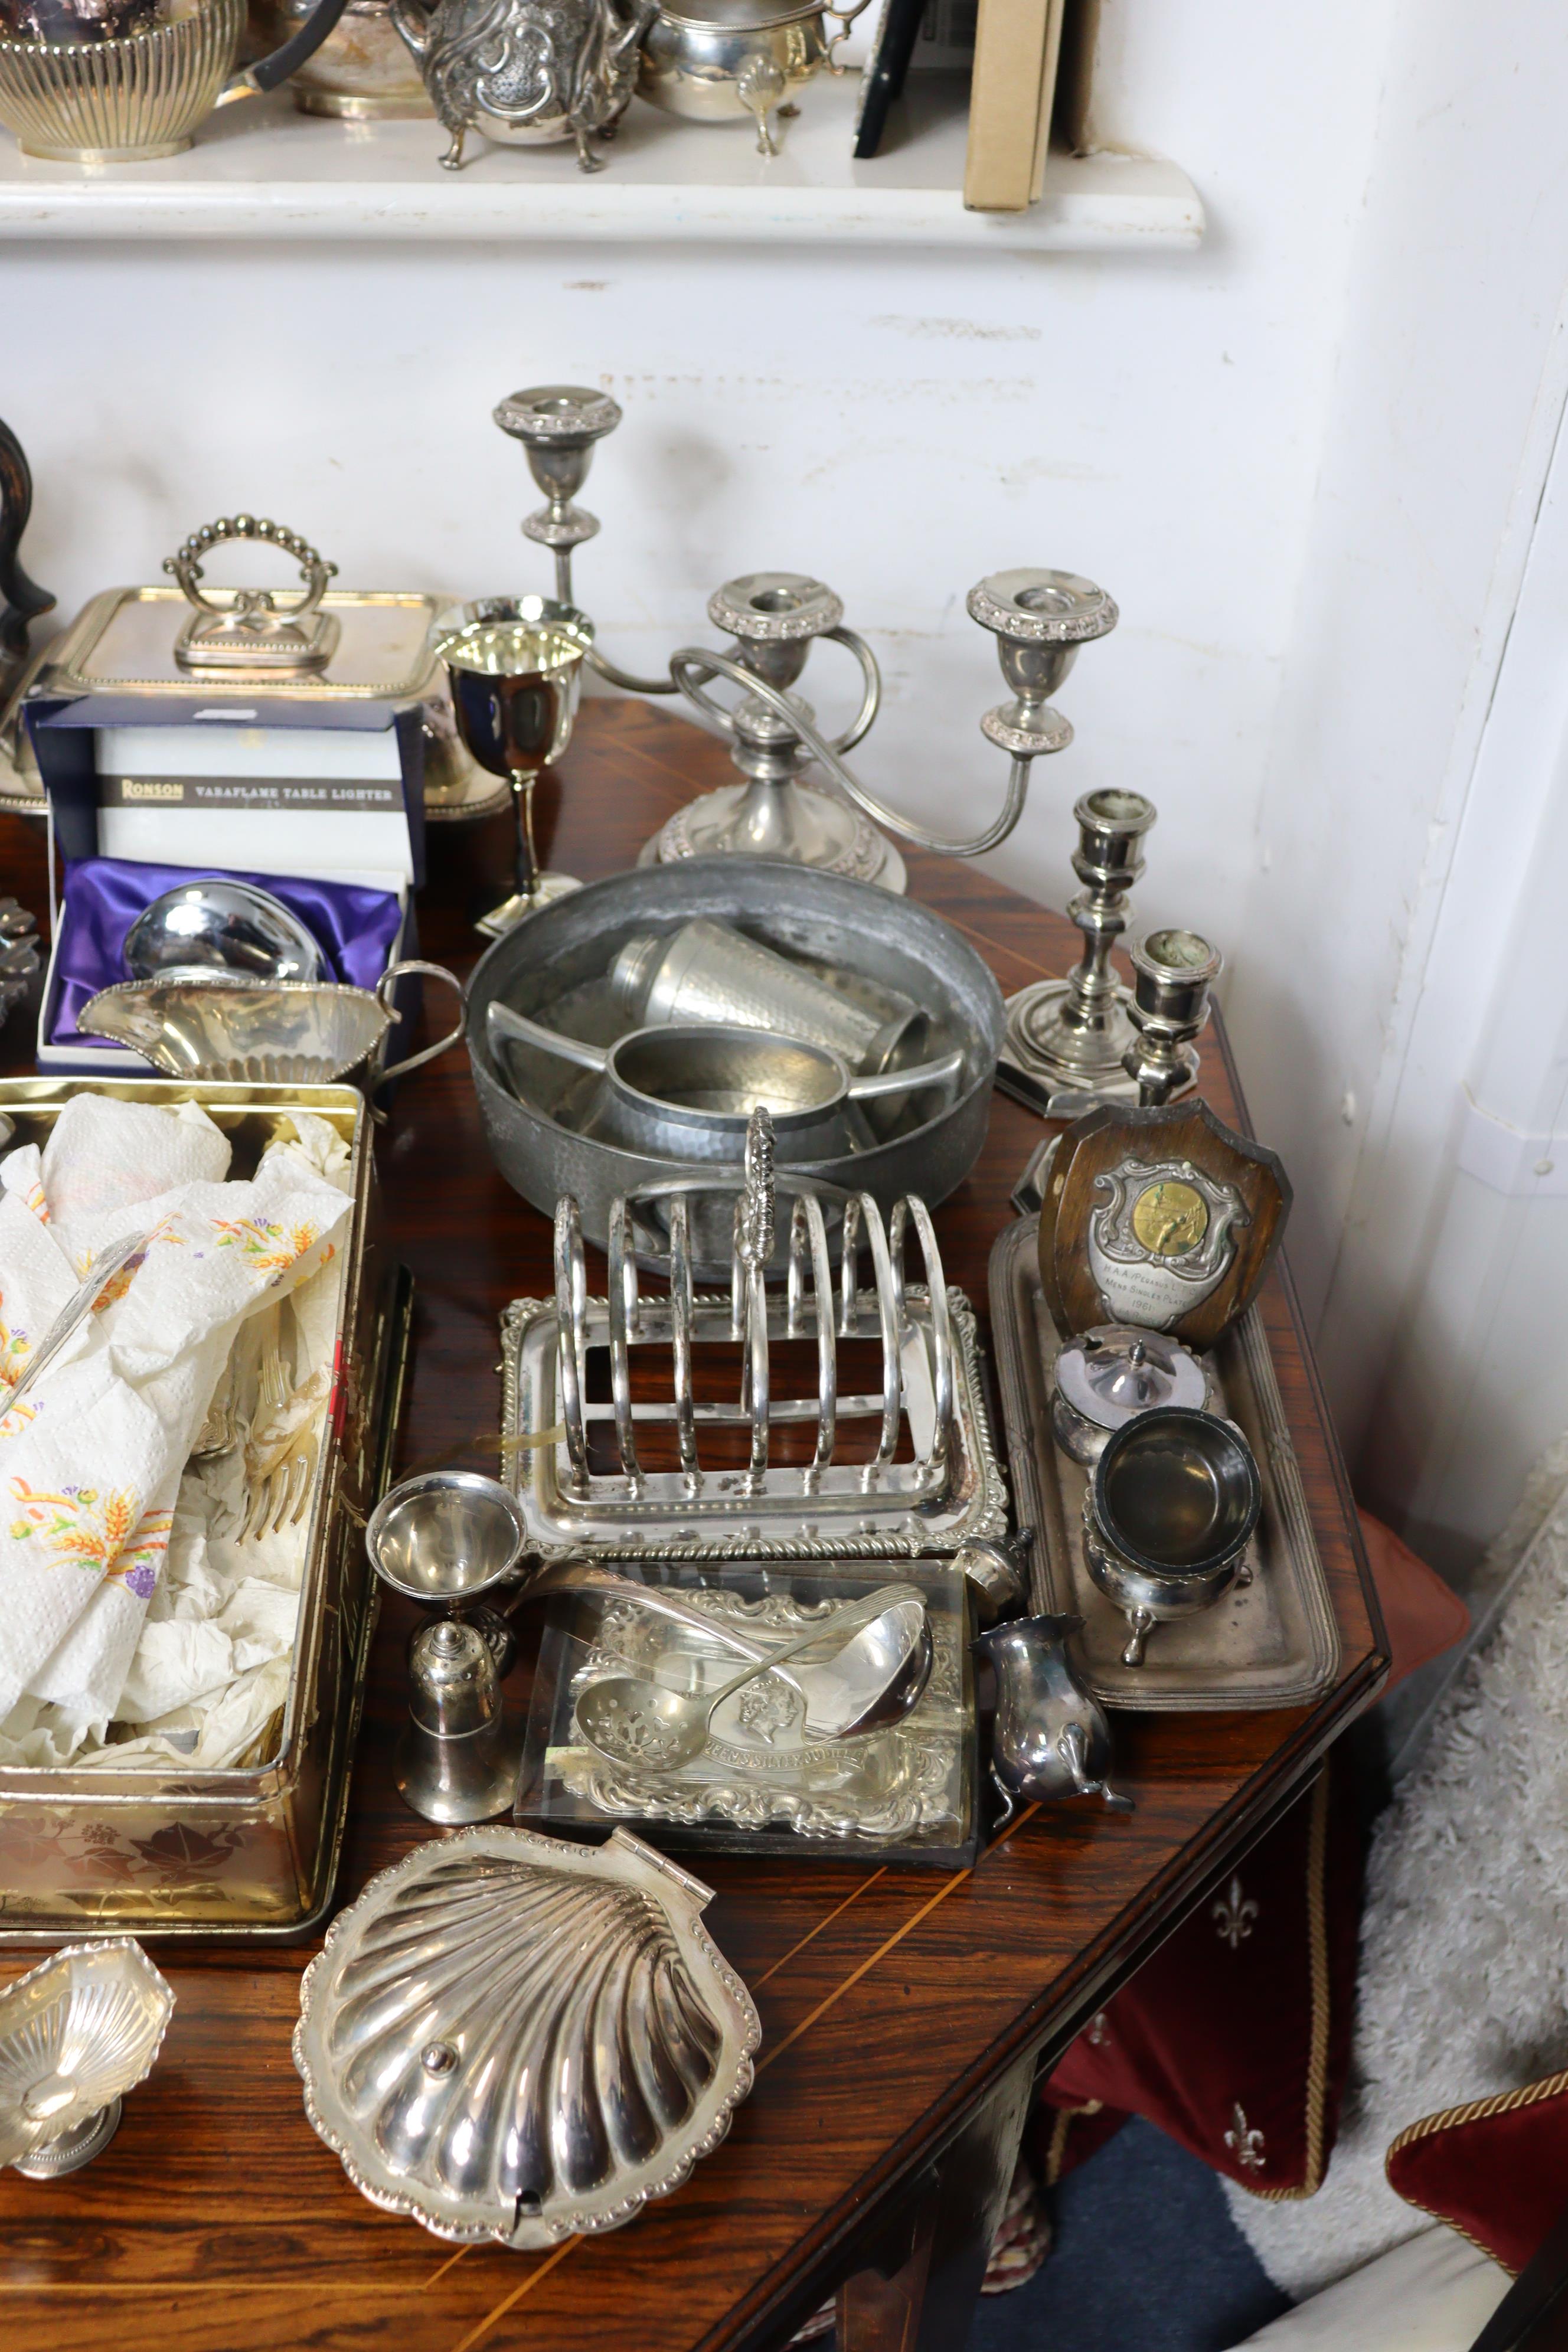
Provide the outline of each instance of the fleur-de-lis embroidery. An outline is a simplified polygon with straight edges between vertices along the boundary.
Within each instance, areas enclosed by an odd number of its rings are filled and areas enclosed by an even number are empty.
[[[1086,2038],[1091,2046],[1101,2047],[1108,2038],[1108,2027],[1105,2012],[1095,2013],[1087,2031]]]
[[[1217,1934],[1236,1952],[1242,1941],[1250,1937],[1260,1908],[1255,1899],[1243,1897],[1240,1878],[1233,1875],[1225,1895],[1212,1905],[1211,1916],[1217,1922]]]
[[[1232,2112],[1232,2127],[1224,2134],[1224,2143],[1230,2150],[1242,2169],[1250,2172],[1259,2172],[1265,2168],[1265,2136],[1259,2129],[1248,2126],[1244,2110],[1239,2102],[1235,2102]]]

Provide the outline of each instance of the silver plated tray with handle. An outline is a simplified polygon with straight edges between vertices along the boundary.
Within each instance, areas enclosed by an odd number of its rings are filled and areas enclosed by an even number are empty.
[[[1037,1217],[1029,1215],[1006,1227],[993,1248],[989,1279],[994,1351],[1019,1524],[1034,1527],[1033,1606],[1042,1612],[1075,1612],[1085,1622],[1071,1643],[1075,1662],[1096,1698],[1105,1706],[1152,1711],[1258,1709],[1305,1705],[1333,1683],[1341,1652],[1328,1590],[1264,1328],[1254,1306],[1206,1359],[1223,1412],[1241,1426],[1257,1457],[1263,1492],[1263,1511],[1251,1549],[1252,1577],[1206,1612],[1160,1626],[1140,1667],[1121,1663],[1128,1625],[1122,1612],[1091,1582],[1082,1551],[1082,1503],[1088,1473],[1056,1443],[1051,1425],[1053,1368],[1061,1341],[1043,1293],[1037,1268]]]

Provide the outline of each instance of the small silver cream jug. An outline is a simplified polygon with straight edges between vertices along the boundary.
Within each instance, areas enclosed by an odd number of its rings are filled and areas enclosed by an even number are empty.
[[[992,1662],[996,1680],[996,1705],[992,1738],[992,1779],[1006,1807],[1000,1826],[1012,1819],[1020,1801],[1045,1802],[1077,1795],[1100,1795],[1108,1811],[1132,1811],[1132,1800],[1111,1790],[1107,1778],[1112,1764],[1112,1738],[1105,1713],[1079,1679],[1067,1654],[1067,1640],[1083,1626],[1081,1616],[1043,1614],[1002,1624],[978,1636],[973,1646]]]

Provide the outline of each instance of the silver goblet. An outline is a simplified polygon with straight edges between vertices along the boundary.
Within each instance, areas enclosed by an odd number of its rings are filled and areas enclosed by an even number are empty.
[[[593,641],[593,624],[576,608],[554,600],[531,595],[479,599],[442,614],[432,630],[432,644],[446,666],[458,728],[466,746],[482,769],[510,782],[517,831],[515,890],[476,925],[482,934],[498,938],[537,908],[581,886],[574,877],[540,870],[533,841],[532,793],[540,771],[562,755],[570,740],[580,695],[582,665]]]

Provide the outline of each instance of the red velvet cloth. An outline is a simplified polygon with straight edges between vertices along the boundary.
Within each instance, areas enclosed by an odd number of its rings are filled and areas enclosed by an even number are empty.
[[[1393,2142],[1384,2162],[1390,2184],[1408,2202],[1448,2223],[1517,2275],[1535,2254],[1568,2201],[1568,2074],[1560,2074],[1527,2087],[1427,2117],[1411,2126]]]
[[[1131,2114],[1141,2115],[1255,2195],[1297,2197],[1314,2193],[1334,2142],[1350,2044],[1361,1901],[1361,1840],[1349,1776],[1334,1754],[1321,1776],[1079,2036],[1045,2084],[1040,2150],[1048,2180],[1084,2160]],[[1439,1578],[1385,1527],[1362,1514],[1369,1559],[1389,1631],[1393,1684],[1447,1648],[1468,1629],[1468,1612]]]

